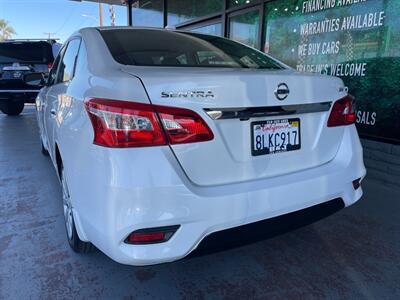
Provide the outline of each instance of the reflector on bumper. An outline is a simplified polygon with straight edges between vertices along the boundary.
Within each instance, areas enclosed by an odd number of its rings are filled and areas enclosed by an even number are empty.
[[[173,225],[175,226],[170,226],[153,228],[149,228],[137,230],[133,232],[125,239],[125,243],[132,244],[149,244],[162,243],[168,241],[174,234],[178,229],[181,225]]]

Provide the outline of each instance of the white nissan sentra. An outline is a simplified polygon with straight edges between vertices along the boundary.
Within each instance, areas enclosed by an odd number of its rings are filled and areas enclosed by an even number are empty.
[[[146,265],[172,261],[183,258],[209,240],[216,241],[225,237],[240,243],[242,239],[285,227],[287,222],[271,225],[271,221],[287,220],[292,215],[298,220],[320,218],[319,212],[336,210],[353,204],[362,197],[361,181],[366,173],[362,156],[362,149],[356,129],[353,101],[341,79],[321,75],[300,73],[259,51],[224,38],[186,32],[157,29],[114,27],[110,28],[85,28],[74,34],[63,47],[37,99],[36,106],[43,153],[49,153],[61,182],[66,230],[69,243],[76,252],[87,252],[95,246],[117,262],[133,265]],[[29,75],[24,79],[30,84],[38,84],[37,76]]]

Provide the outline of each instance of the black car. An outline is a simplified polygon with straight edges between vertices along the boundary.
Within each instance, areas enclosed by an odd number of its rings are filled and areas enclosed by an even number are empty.
[[[48,73],[52,66],[59,44],[54,40],[7,40],[0,43],[0,110],[5,114],[13,116],[19,115],[22,111],[25,103],[34,103],[39,90],[39,88],[31,86],[25,84],[24,79],[25,75],[38,72],[43,73],[44,77],[47,77]]]

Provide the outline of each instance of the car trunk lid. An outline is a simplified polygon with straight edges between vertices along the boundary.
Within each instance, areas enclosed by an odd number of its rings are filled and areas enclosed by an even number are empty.
[[[152,104],[177,107],[193,110],[204,119],[212,130],[215,137],[212,141],[189,144],[172,145],[171,148],[186,174],[194,184],[202,186],[217,185],[256,180],[283,175],[322,165],[333,159],[339,147],[343,133],[343,127],[331,128],[326,127],[330,105],[334,101],[346,95],[341,79],[324,76],[300,73],[289,70],[263,70],[218,68],[126,67],[125,71],[141,79]],[[254,143],[252,139],[253,129],[252,122],[283,120],[291,119],[293,123],[298,121],[301,146],[298,150],[273,154],[253,154]],[[282,100],[277,100],[285,95],[278,90],[283,84],[289,88],[289,94]]]

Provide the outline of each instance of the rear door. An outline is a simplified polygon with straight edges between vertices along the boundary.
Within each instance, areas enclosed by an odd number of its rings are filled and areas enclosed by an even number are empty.
[[[44,126],[48,141],[49,152],[54,153],[55,137],[55,131],[61,121],[61,116],[59,112],[62,107],[66,92],[70,82],[74,75],[76,61],[81,41],[78,37],[68,42],[65,48],[61,53],[59,66],[57,68],[57,72],[55,76],[54,82],[51,82],[46,95],[43,113]]]
[[[45,126],[45,115],[47,104],[47,97],[49,91],[56,82],[57,78],[57,73],[60,63],[62,55],[64,48],[58,56],[57,56],[48,76],[46,85],[43,88],[36,101],[37,117],[40,131],[42,140],[46,145],[50,144],[48,142],[46,129]]]

